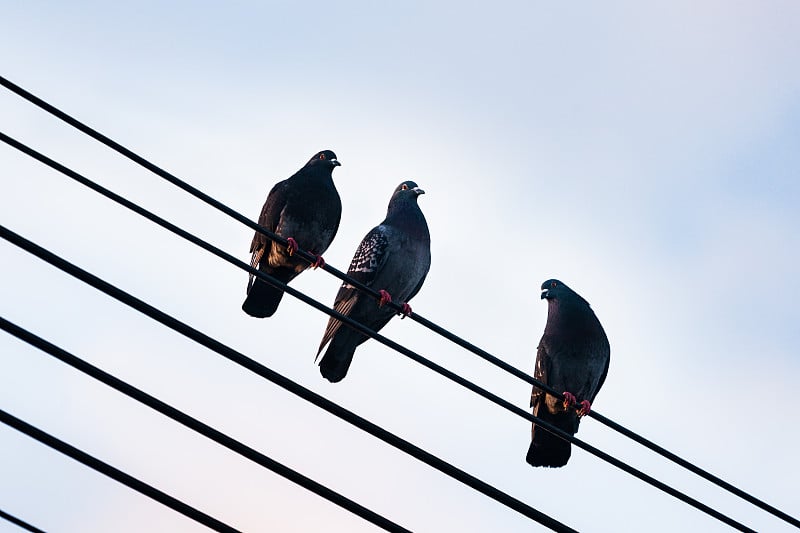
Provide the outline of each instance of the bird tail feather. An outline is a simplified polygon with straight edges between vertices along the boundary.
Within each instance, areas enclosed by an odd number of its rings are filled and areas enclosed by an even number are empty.
[[[243,311],[249,315],[258,318],[263,318],[272,316],[276,311],[284,293],[283,291],[270,285],[262,280],[256,279],[252,285],[242,306]]]
[[[534,424],[532,430],[532,440],[525,459],[531,466],[560,467],[566,465],[571,454],[571,443]],[[542,400],[542,409],[536,409],[534,414],[543,420],[573,435],[577,430],[578,416],[573,412],[560,412],[553,414],[544,405]]]
[[[332,317],[331,317],[327,325],[316,356],[315,363],[326,344],[332,340],[342,325],[342,322]],[[347,316],[352,308],[358,296],[354,296],[335,302],[334,310],[342,314]]]
[[[319,363],[320,371],[323,377],[333,383],[341,381],[346,375],[353,358],[357,344],[342,342],[338,336],[333,341],[328,348]]]

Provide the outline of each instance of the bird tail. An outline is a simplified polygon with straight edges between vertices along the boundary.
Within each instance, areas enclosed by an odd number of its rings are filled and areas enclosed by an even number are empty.
[[[532,430],[532,440],[525,460],[532,466],[559,467],[566,465],[571,453],[571,443],[534,424]],[[577,430],[578,422],[577,414],[571,411],[564,411],[553,414],[549,411],[542,400],[540,404],[541,408],[534,409],[534,414],[543,420],[570,434],[574,434]]]
[[[243,311],[249,315],[258,318],[263,318],[272,316],[276,311],[283,296],[284,291],[275,287],[260,279],[256,278],[248,290],[247,296],[242,306]],[[264,272],[273,276],[284,283],[287,283],[297,275],[292,271],[288,270],[285,272],[279,270],[272,272]]]
[[[339,382],[346,376],[352,361],[357,344],[343,340],[339,337],[335,337],[327,349],[319,363],[320,372],[323,377],[333,383]]]

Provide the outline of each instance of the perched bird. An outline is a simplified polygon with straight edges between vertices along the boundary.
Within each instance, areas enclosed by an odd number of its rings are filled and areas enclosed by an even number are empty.
[[[425,193],[412,181],[404,181],[393,192],[385,220],[366,235],[360,244],[346,274],[381,293],[380,302],[345,282],[336,295],[334,309],[377,332],[397,313],[384,305],[393,300],[402,303],[405,316],[410,315],[411,309],[407,302],[419,291],[430,268],[430,235],[425,218],[418,205],[418,196]],[[331,343],[319,363],[321,375],[333,383],[345,378],[356,348],[369,338],[365,335],[349,327],[343,327],[340,321],[331,317],[317,352],[317,358],[325,345]]]
[[[313,156],[302,168],[289,178],[278,183],[271,190],[261,211],[258,223],[289,241],[286,246],[273,241],[259,232],[255,233],[250,248],[252,254],[251,266],[287,284],[309,266],[316,268],[325,264],[321,255],[327,250],[337,232],[340,221],[342,208],[341,201],[332,179],[332,171],[339,163],[334,152],[325,149]],[[241,308],[249,315],[260,318],[272,316],[277,309],[284,292],[251,274],[247,285],[247,296]],[[312,264],[294,254],[299,246],[317,256],[317,261]]]
[[[534,386],[531,399],[534,415],[572,435],[577,432],[580,418],[587,414],[607,375],[610,359],[610,346],[604,330],[588,302],[560,281],[554,279],[543,282],[541,298],[548,300],[548,316],[544,332],[538,347],[534,377],[558,391],[563,391],[563,398],[557,398]],[[534,424],[532,430],[532,440],[525,460],[533,466],[561,467],[566,464],[570,456],[571,444]],[[576,413],[575,404],[579,398],[580,406]]]

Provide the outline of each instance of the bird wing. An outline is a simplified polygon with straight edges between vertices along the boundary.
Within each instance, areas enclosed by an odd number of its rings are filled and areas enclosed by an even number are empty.
[[[389,240],[385,226],[379,225],[371,230],[363,239],[355,253],[347,272],[349,276],[366,285],[370,286],[389,257]],[[342,288],[349,287],[346,283]]]
[[[366,285],[370,286],[388,257],[388,245],[389,241],[383,226],[376,226],[362,240],[355,253],[347,272],[349,276]],[[334,301],[334,309],[343,315],[350,316],[359,298],[363,296],[358,289],[346,282],[340,288]],[[342,324],[339,320],[332,317],[329,321],[318,351],[318,356],[324,347],[334,336]]]
[[[334,306],[334,310],[348,317],[352,309],[358,299],[358,293],[355,291],[351,291],[349,297],[340,299],[337,296],[337,300]],[[317,358],[328,342],[331,341],[336,333],[342,325],[341,321],[331,317],[329,321],[318,349]]]
[[[542,338],[537,349],[537,354],[534,375],[535,379],[545,384],[548,384],[548,378],[551,368],[552,358],[549,353],[546,345],[545,338]],[[538,387],[533,385],[530,406],[533,407],[546,392]]]
[[[281,214],[286,204],[286,197],[287,179],[276,184],[270,192],[263,206],[258,220],[258,224],[274,232],[279,223]],[[268,256],[272,241],[259,231],[256,231],[250,245],[251,259],[250,263],[252,268],[258,268],[261,259],[266,255]],[[248,285],[248,291],[252,284],[254,276],[250,274]]]
[[[275,231],[280,221],[282,211],[284,210],[287,200],[287,179],[276,184],[270,192],[263,206],[257,223],[271,231]],[[256,232],[251,245],[251,252],[253,252],[259,247],[261,247],[270,240],[260,232]]]

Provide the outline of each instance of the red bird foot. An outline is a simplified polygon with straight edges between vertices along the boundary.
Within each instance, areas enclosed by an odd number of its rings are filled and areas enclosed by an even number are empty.
[[[291,237],[287,237],[287,245],[286,247],[288,255],[291,256],[296,252],[299,247],[296,241],[296,240]]]
[[[325,262],[322,256],[320,255],[314,254],[312,251],[312,255],[314,255],[316,259],[310,266],[314,269],[320,268],[325,266]]]
[[[580,402],[581,407],[578,412],[578,416],[581,417],[585,416],[590,412],[591,406],[590,402],[588,400],[584,400]]]
[[[408,303],[405,302],[401,304],[402,308],[402,315],[401,319],[403,319],[408,316],[410,316],[412,312],[412,308],[411,307]]]
[[[386,290],[382,289],[378,291],[380,295],[379,306],[380,307],[388,303],[391,303],[392,299],[390,294],[389,294]]]
[[[577,402],[577,398],[572,393],[564,391],[566,392],[563,393],[564,399],[564,405],[565,409],[568,409],[572,407]]]

